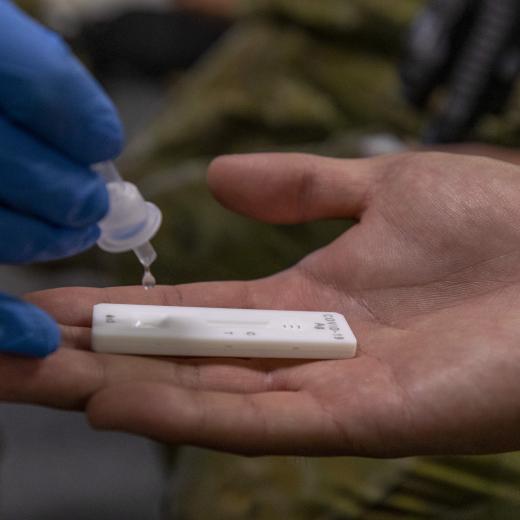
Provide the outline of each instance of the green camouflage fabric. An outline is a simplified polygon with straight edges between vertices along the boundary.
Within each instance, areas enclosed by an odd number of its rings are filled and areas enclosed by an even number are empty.
[[[413,144],[423,121],[400,98],[397,68],[400,43],[404,31],[423,2],[416,0],[244,0],[234,26],[192,70],[172,86],[171,102],[154,124],[143,132],[120,163],[124,176],[138,183],[146,197],[158,204],[164,212],[164,224],[154,243],[160,255],[152,270],[161,284],[207,280],[252,278],[267,275],[291,265],[307,253],[327,243],[349,226],[346,222],[324,222],[295,226],[273,226],[257,223],[224,210],[211,198],[205,183],[205,172],[210,159],[218,154],[258,151],[301,151],[341,157],[362,156],[364,136],[385,131]],[[516,454],[481,457],[420,458],[384,461],[352,458],[291,458],[271,457],[251,459],[184,447],[177,455],[169,507],[171,519],[325,520],[348,519],[379,520],[436,518],[449,520],[520,519],[520,456]],[[123,283],[137,283],[143,273],[132,254],[109,255],[95,250],[72,262],[98,266]],[[504,118],[487,118],[475,135],[481,141],[514,145],[519,140],[520,103],[516,103]]]
[[[171,519],[194,520],[210,518],[216,520],[353,520],[392,520],[403,519],[474,520],[479,519],[510,520],[520,518],[520,494],[519,490],[520,454],[479,457],[417,458],[394,460],[376,460],[356,458],[287,458],[282,457],[246,458],[186,447],[178,457],[173,489],[168,505]]]
[[[294,263],[306,253],[326,243],[344,229],[344,223],[320,223],[294,227],[266,226],[232,215],[218,207],[207,193],[204,179],[207,164],[215,155],[256,151],[302,151],[342,157],[363,155],[364,136],[385,132],[413,144],[422,124],[421,118],[401,100],[397,71],[401,40],[409,22],[423,3],[418,0],[397,0],[391,3],[379,0],[246,0],[236,24],[205,58],[172,88],[170,104],[152,127],[148,128],[128,152],[121,166],[125,175],[138,183],[144,193],[165,209],[165,223],[156,241],[160,257],[155,267],[160,281],[168,283],[208,279],[247,278],[269,274]],[[490,117],[478,128],[477,139],[489,143],[515,144],[520,120],[519,102],[501,119]],[[135,283],[139,270],[130,254],[122,260],[100,255],[98,261],[110,264],[124,283]]]
[[[418,1],[404,0],[391,9],[383,9],[384,2],[346,1],[321,1],[319,10],[313,2],[246,2],[242,17],[222,40],[201,62],[173,87],[171,104],[156,122],[129,151],[121,165],[125,176],[139,183],[143,192],[165,210],[165,222],[155,243],[160,254],[154,269],[163,283],[206,279],[247,278],[269,274],[294,263],[306,253],[328,242],[345,228],[345,223],[332,222],[291,227],[263,225],[232,215],[218,207],[207,193],[204,176],[208,162],[217,154],[272,150],[294,150],[341,156],[359,155],[359,139],[367,134],[391,131],[402,138],[417,134],[420,121],[400,99],[396,72],[399,38],[418,5]],[[125,283],[136,282],[139,268],[129,254],[124,260],[99,255],[98,261],[109,263],[108,269],[116,269]]]

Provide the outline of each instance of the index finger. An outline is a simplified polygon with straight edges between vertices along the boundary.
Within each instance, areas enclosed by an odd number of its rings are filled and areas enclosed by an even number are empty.
[[[190,390],[157,383],[139,382],[110,386],[101,390],[92,397],[87,406],[88,417],[93,427],[125,431],[154,438],[165,443],[189,444],[237,453],[253,455],[272,454],[337,454],[342,441],[342,434],[336,422],[308,392],[292,391],[278,391],[241,394],[223,392]],[[344,445],[342,450],[346,451],[351,447]]]
[[[99,303],[180,306],[237,308],[275,308],[282,309],[296,304],[283,299],[291,292],[281,289],[292,283],[292,277],[285,272],[265,279],[249,281],[208,282],[168,286],[159,286],[147,291],[141,286],[135,286],[104,288],[64,288],[41,291],[26,295],[25,299],[45,310],[50,314],[62,325],[85,327],[91,327],[93,306]]]

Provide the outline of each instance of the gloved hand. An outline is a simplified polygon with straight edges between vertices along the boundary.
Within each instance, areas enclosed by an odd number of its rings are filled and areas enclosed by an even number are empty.
[[[406,98],[417,108],[432,108],[433,117],[426,129],[423,140],[429,144],[462,141],[482,116],[488,113],[501,113],[507,105],[520,70],[520,3],[516,0],[431,0],[413,24],[407,39],[404,59],[401,68],[401,77]]]
[[[56,259],[76,254],[88,248],[96,242],[100,231],[96,224],[108,211],[108,196],[103,180],[90,169],[88,165],[115,157],[122,148],[122,129],[114,107],[98,85],[57,35],[39,25],[6,0],[0,0],[0,263],[18,264]],[[52,319],[35,307],[5,295],[0,295],[0,351],[32,356],[43,356],[55,350],[59,343],[59,329]]]

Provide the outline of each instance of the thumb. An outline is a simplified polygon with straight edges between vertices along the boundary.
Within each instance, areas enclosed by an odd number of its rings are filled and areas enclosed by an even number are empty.
[[[377,158],[368,160],[353,160],[335,159],[303,154],[286,154],[270,153],[223,156],[214,160],[209,168],[208,183],[215,196],[223,205],[236,212],[272,223],[287,224],[298,223],[327,218],[346,218],[359,217],[366,208],[371,190],[380,175],[381,169]]]
[[[58,327],[51,317],[37,307],[7,295],[0,294],[0,352],[3,353],[20,355],[30,357],[45,357],[56,350],[60,342],[60,332]]]

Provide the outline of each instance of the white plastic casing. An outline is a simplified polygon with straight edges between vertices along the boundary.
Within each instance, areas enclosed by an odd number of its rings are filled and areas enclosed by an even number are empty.
[[[127,182],[111,182],[107,184],[110,201],[110,209],[108,214],[99,224],[101,235],[97,245],[102,249],[112,253],[126,252],[136,248],[149,241],[157,232],[161,224],[162,218],[160,210],[152,203],[145,201],[135,185]]]
[[[157,257],[149,242],[159,229],[162,221],[162,214],[158,207],[152,203],[145,201],[141,193],[134,184],[124,181],[113,162],[107,161],[93,165],[92,169],[101,175],[107,184],[109,199],[109,212],[99,224],[101,235],[98,241],[98,245],[102,250],[112,253],[119,253],[133,250],[143,265],[150,266]]]
[[[312,312],[156,306],[100,304],[93,306],[92,345],[94,351],[104,353],[159,356],[277,358],[330,359],[350,358],[355,356],[357,343],[354,334],[343,316],[333,312]]]

